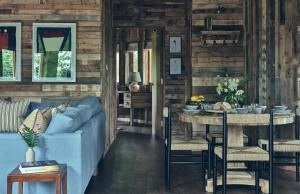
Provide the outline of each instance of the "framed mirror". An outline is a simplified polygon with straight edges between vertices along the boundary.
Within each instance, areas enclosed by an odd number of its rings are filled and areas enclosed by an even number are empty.
[[[32,72],[32,82],[76,82],[76,23],[33,23],[33,35]]]
[[[0,23],[0,77],[0,81],[21,81],[21,23]]]

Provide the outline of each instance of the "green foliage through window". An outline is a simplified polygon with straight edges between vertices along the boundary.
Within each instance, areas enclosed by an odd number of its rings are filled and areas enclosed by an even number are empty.
[[[2,50],[2,61],[3,67],[2,71],[3,73],[3,77],[13,77],[14,73],[14,51],[3,49]]]

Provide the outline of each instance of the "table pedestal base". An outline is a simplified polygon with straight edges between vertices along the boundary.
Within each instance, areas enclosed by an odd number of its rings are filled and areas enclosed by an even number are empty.
[[[255,175],[254,173],[240,172],[228,172],[227,181],[227,185],[242,185],[255,186]],[[265,193],[269,193],[269,181],[264,179],[260,179],[259,181],[259,185],[261,189],[261,192]],[[207,179],[206,190],[206,192],[208,192],[212,193],[213,191],[213,179],[211,178],[212,179]],[[218,176],[217,180],[217,184],[218,186],[222,185],[222,176]]]

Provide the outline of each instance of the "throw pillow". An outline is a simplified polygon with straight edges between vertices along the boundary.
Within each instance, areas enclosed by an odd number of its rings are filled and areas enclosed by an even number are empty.
[[[82,124],[83,123],[80,109],[75,107],[67,107],[64,113],[57,113],[57,114],[51,121],[48,128],[46,133],[48,134],[61,133],[70,133],[76,131]]]
[[[25,100],[21,101],[13,102],[4,101],[0,100],[0,132],[18,132],[18,128],[21,124],[22,122],[22,114],[23,116],[26,112],[30,102],[29,100]]]
[[[51,110],[50,108],[42,110],[36,109],[33,111],[31,113],[28,117],[24,120],[19,129],[19,131],[21,134],[25,126],[30,127],[28,128],[33,128],[35,132],[39,133],[37,134],[43,133],[45,132],[48,126],[51,119]]]
[[[36,109],[43,110],[49,108],[53,108],[58,106],[58,104],[56,103],[47,103],[37,102],[31,101],[33,102],[30,102],[29,106],[26,113],[25,112],[24,118],[26,118],[32,111]]]
[[[92,115],[94,115],[99,112],[101,111],[101,107],[99,99],[99,97],[91,96],[86,96],[88,97],[84,97],[81,101],[80,99],[79,105],[78,103],[77,106],[82,105],[86,105],[90,106],[90,109],[92,113]]]
[[[63,113],[66,108],[66,105],[62,104],[63,105],[60,105],[57,107],[51,109],[52,116],[50,117],[54,118],[55,117],[57,113]]]

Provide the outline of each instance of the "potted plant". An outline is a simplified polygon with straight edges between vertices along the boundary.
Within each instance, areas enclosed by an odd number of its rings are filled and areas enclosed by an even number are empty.
[[[217,84],[217,88],[216,89],[218,94],[224,96],[224,101],[229,103],[233,108],[237,108],[240,105],[244,103],[246,96],[244,90],[245,85],[249,80],[248,78],[244,78],[240,79],[236,78],[225,78],[225,80]]]
[[[23,127],[20,133],[26,143],[28,147],[28,148],[26,152],[26,162],[31,162],[35,161],[35,153],[33,149],[38,143],[38,133],[32,128],[27,127],[23,122]]]

